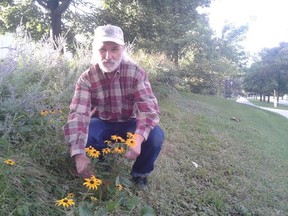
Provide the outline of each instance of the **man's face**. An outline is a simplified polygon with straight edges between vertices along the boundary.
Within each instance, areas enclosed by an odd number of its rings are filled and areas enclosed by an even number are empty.
[[[124,48],[124,46],[116,44],[117,43],[111,42],[99,42],[96,47],[95,52],[97,52],[97,61],[101,70],[105,72],[111,72],[115,71],[120,64],[122,59]]]

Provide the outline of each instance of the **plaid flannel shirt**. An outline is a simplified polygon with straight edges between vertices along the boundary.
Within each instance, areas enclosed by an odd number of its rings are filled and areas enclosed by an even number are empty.
[[[118,122],[125,121],[136,118],[136,129],[135,133],[141,134],[146,140],[150,132],[159,122],[159,108],[157,100],[152,91],[151,86],[145,71],[135,64],[130,62],[122,62],[116,71],[115,75],[111,78],[101,71],[98,65],[93,65],[80,76],[76,84],[75,92],[70,107],[70,112],[68,118],[68,122],[63,127],[65,139],[69,146],[71,156],[78,154],[84,154],[88,135],[88,128],[91,117],[96,117],[104,120]]]

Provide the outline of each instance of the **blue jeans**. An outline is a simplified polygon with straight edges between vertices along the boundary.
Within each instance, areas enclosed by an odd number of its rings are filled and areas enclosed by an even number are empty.
[[[86,147],[92,146],[100,151],[108,146],[103,142],[106,140],[110,140],[112,135],[119,135],[125,139],[128,132],[134,133],[136,129],[136,121],[135,119],[124,122],[112,122],[106,121],[96,118],[91,118],[89,127],[88,138],[87,142]],[[164,133],[161,128],[157,125],[150,133],[146,141],[142,143],[140,155],[137,158],[133,165],[131,173],[132,176],[140,176],[145,177],[149,175],[153,171],[155,162],[160,152],[164,139]]]

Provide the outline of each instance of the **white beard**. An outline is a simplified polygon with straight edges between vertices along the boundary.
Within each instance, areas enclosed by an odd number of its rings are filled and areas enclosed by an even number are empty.
[[[122,60],[122,58],[121,58],[117,61],[112,60],[106,61],[108,60],[99,61],[99,64],[98,62],[100,69],[104,72],[109,72],[107,73],[115,71],[119,66]]]

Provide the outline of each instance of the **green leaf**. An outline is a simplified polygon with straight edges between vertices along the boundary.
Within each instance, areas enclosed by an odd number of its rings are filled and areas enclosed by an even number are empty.
[[[121,182],[123,186],[128,188],[133,186],[133,183],[126,177],[122,177],[121,180]]]
[[[18,206],[17,211],[18,214],[21,215],[29,215],[29,205],[27,204],[23,204],[25,205]]]
[[[141,210],[141,216],[156,216],[156,214],[152,207],[145,205],[147,206],[144,206]]]
[[[105,187],[107,188],[106,189],[111,193],[115,193],[116,190],[114,184],[113,186],[109,185]]]
[[[106,207],[109,212],[111,212],[115,210],[116,209],[118,205],[116,201],[109,201],[111,202],[107,203]]]
[[[127,207],[127,208],[131,210],[140,203],[139,199],[136,197],[132,197],[127,199],[125,204]]]
[[[106,208],[99,208],[95,213],[95,215],[100,216],[104,216],[108,215],[108,212]]]
[[[80,206],[79,209],[79,216],[93,216],[94,215],[90,208],[86,206]]]

